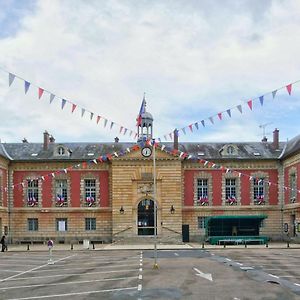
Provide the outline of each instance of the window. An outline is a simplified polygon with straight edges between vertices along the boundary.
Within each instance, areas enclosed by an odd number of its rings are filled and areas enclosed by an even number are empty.
[[[253,188],[254,204],[257,205],[265,204],[265,193],[264,182],[264,178],[254,178],[253,181]]]
[[[228,146],[227,149],[227,154],[230,155],[234,154],[235,152],[235,150],[233,146]]]
[[[209,204],[208,195],[208,179],[197,178],[197,204],[200,205],[207,205]]]
[[[59,231],[63,232],[68,230],[67,221],[67,219],[65,218],[59,218],[57,219],[56,220],[56,231]]]
[[[2,198],[3,200],[3,191],[4,189],[2,177],[1,174],[2,176],[1,169],[0,172],[0,206],[4,205],[3,204],[2,202],[3,202]]]
[[[296,175],[297,174],[294,173],[290,174],[290,202],[294,203],[296,200],[296,194],[297,190],[296,183]]]
[[[37,206],[38,204],[39,197],[38,192],[38,180],[36,179],[28,179],[27,182],[27,206]]]
[[[55,181],[55,185],[56,201],[56,206],[67,206],[68,202],[67,185],[67,180],[65,179],[60,179]]]
[[[85,179],[84,181],[85,199],[85,205],[88,206],[93,206],[95,205],[96,197],[96,180],[94,179]]]
[[[36,218],[29,218],[27,219],[28,231],[38,231],[38,219]]]
[[[94,230],[96,230],[96,218],[85,218],[85,230],[89,231]]]
[[[65,149],[62,147],[58,147],[57,151],[58,155],[64,155],[65,153]]]
[[[225,203],[231,205],[235,205],[237,204],[236,193],[236,179],[234,178],[226,178],[225,181]]]
[[[207,217],[198,217],[198,229],[205,229],[206,227],[206,221]]]

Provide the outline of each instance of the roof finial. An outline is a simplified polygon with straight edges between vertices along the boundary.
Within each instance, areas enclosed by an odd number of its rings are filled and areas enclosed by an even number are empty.
[[[146,100],[145,99],[146,93],[144,91],[143,102],[144,100],[145,112],[146,110]]]

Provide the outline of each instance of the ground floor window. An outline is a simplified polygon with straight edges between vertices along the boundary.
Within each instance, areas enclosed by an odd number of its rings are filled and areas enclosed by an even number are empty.
[[[138,235],[154,235],[154,201],[149,199],[144,199],[139,203],[138,208],[138,218],[137,222],[138,228]]]
[[[198,229],[205,229],[206,227],[206,218],[208,217],[198,217]]]
[[[67,221],[67,219],[65,218],[59,218],[57,219],[56,220],[56,231],[59,231],[63,232],[68,230]]]
[[[38,219],[36,218],[29,218],[28,217],[27,222],[28,231],[38,231]]]
[[[85,230],[87,231],[96,230],[96,218],[85,218]]]

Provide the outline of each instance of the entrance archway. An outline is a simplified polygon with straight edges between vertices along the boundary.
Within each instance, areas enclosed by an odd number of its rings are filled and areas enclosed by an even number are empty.
[[[154,235],[154,201],[150,199],[144,199],[139,202],[138,207],[137,221],[138,231],[138,235]]]

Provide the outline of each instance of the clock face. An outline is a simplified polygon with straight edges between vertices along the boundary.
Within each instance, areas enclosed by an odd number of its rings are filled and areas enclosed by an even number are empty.
[[[148,157],[151,156],[152,152],[151,148],[147,147],[144,147],[141,151],[141,152],[144,157]]]

